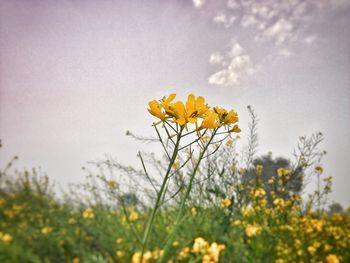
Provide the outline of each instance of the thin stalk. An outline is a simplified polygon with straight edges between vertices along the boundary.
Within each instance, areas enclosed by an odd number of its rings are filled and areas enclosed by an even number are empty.
[[[205,153],[216,133],[218,129],[219,128],[215,129],[211,137],[201,153],[200,154],[198,161],[196,164],[192,174],[191,175],[190,181],[180,205],[180,207],[176,218],[174,227],[168,239],[164,248],[164,252],[163,256],[159,259],[159,262],[164,262],[169,252],[169,249],[177,230],[178,226],[180,225],[181,219],[183,216],[184,209],[187,198],[188,199],[192,186],[195,175],[199,167],[201,160],[202,160]]]
[[[150,234],[156,214],[158,210],[160,202],[167,184],[168,179],[172,168],[172,166],[176,159],[178,151],[182,130],[183,132],[183,127],[181,127],[179,133],[178,133],[176,142],[175,146],[166,174],[164,178],[160,189],[157,195],[157,199],[156,200],[155,205],[152,211],[149,219],[146,226],[142,240],[141,262],[142,262],[144,252],[148,242]]]

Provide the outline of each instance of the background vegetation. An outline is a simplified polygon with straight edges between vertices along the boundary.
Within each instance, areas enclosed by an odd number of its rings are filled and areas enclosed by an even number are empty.
[[[183,199],[192,169],[186,165],[193,160],[185,154],[178,156],[172,165],[171,177],[166,186],[167,190],[162,199],[143,258],[142,262],[156,262],[161,260],[171,262],[350,262],[350,210],[344,211],[340,205],[327,203],[327,194],[331,191],[332,179],[323,174],[322,159],[326,153],[318,147],[324,138],[320,132],[307,137],[300,137],[291,159],[276,157],[271,153],[257,157],[258,137],[258,119],[252,108],[248,107],[251,118],[247,146],[238,152],[239,136],[228,136],[220,141],[220,147],[215,144],[210,145],[209,153],[201,162],[185,207],[184,215],[171,243],[171,248],[166,258],[162,257],[174,224],[179,205]],[[168,161],[166,154],[159,158],[153,153],[139,153],[142,169],[126,166],[109,157],[104,160],[92,163],[85,169],[88,178],[82,184],[74,185],[65,193],[57,194],[47,176],[38,170],[18,171],[12,168],[15,158],[0,172],[0,262],[141,262],[142,237],[153,204],[159,190],[161,181],[167,169]],[[144,138],[127,131],[128,136],[146,143],[158,143],[161,137]],[[305,186],[310,183],[316,184],[316,191],[305,195]],[[165,151],[174,149],[166,139],[163,145]],[[199,146],[192,145],[190,152]]]

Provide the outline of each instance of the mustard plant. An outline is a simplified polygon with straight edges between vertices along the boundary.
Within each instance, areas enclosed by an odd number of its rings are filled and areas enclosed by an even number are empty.
[[[185,187],[180,203],[173,228],[168,237],[164,249],[163,257],[159,261],[163,261],[166,257],[177,230],[184,216],[184,208],[192,188],[195,176],[202,160],[213,154],[220,148],[220,145],[232,132],[237,133],[241,131],[236,123],[239,121],[237,113],[233,110],[227,111],[226,109],[218,107],[211,107],[206,104],[204,98],[200,96],[196,97],[192,94],[189,95],[186,102],[179,101],[173,102],[177,94],[173,94],[158,101],[154,100],[150,102],[148,111],[160,120],[153,124],[159,139],[168,158],[168,167],[160,187],[157,191],[156,199],[153,208],[150,213],[142,238],[141,262],[150,237],[153,224],[158,211],[166,194],[167,186],[172,175],[172,171],[176,163],[178,155],[183,151],[187,151],[188,157],[186,163],[189,161],[192,167],[188,183]],[[160,124],[166,135],[166,141],[164,141],[158,128]],[[169,141],[173,145],[171,154],[168,151],[166,145]],[[199,152],[196,154],[192,148],[195,143],[199,146]],[[216,145],[215,149],[211,152],[207,152],[210,145]],[[140,154],[140,156],[145,173],[147,175],[147,170]]]

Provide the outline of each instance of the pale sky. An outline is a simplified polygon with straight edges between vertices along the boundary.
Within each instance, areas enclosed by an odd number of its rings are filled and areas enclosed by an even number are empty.
[[[299,136],[321,130],[327,138],[321,146],[328,152],[323,163],[326,176],[334,176],[334,191],[330,198],[349,206],[350,103],[350,1],[342,0],[256,0],[226,1],[210,0],[88,1],[84,0],[42,1],[31,0],[23,1],[6,0],[0,2],[0,136],[3,146],[0,150],[0,164],[2,168],[15,154],[20,157],[16,168],[39,167],[61,185],[83,180],[85,174],[80,169],[89,161],[103,158],[104,154],[112,155],[125,164],[137,164],[137,150],[155,150],[159,147],[142,145],[125,136],[126,129],[142,135],[154,135],[151,125],[154,120],[146,111],[148,101],[176,92],[182,100],[190,93],[204,96],[209,104],[232,108],[239,112],[244,139],[248,121],[246,106],[252,105],[259,116],[260,155],[271,151],[277,156],[290,157]]]

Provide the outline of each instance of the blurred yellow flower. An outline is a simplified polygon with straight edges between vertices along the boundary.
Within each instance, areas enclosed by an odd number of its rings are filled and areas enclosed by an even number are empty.
[[[273,202],[274,205],[279,208],[282,209],[285,207],[285,201],[281,198],[276,198]]]
[[[118,183],[117,182],[113,180],[109,180],[108,182],[107,180],[107,184],[110,189],[116,189],[118,187]]]
[[[320,166],[316,166],[315,168],[315,172],[319,174],[322,174],[324,170],[323,171],[323,167]]]
[[[141,252],[137,252],[133,254],[131,261],[131,263],[146,263],[150,262],[150,261],[152,258],[152,253],[151,251],[147,251],[143,254],[142,261],[141,260]]]
[[[338,263],[340,262],[336,255],[333,254],[329,254],[326,258],[326,263]]]
[[[308,246],[307,248],[307,252],[308,251],[310,255],[314,255],[316,252],[317,248],[316,248],[313,246]]]
[[[0,240],[5,243],[8,243],[12,241],[13,239],[13,237],[9,234],[3,234],[1,231],[0,233]]]
[[[124,251],[118,250],[116,251],[116,255],[119,259],[120,258],[124,257],[125,253]]]
[[[121,244],[123,242],[123,238],[117,238],[116,240],[116,244]]]
[[[185,247],[183,248],[182,248],[179,254],[179,259],[182,260],[188,257],[190,252],[190,248],[189,247]]]
[[[232,146],[234,142],[232,139],[228,139],[226,142],[227,147],[228,146]]]
[[[231,199],[230,199],[228,197],[224,198],[221,202],[221,208],[225,208],[229,207],[232,203]]]
[[[256,188],[256,189],[252,191],[252,196],[255,198],[261,198],[265,196],[266,194],[265,190],[262,188]]]
[[[83,218],[88,219],[93,219],[95,216],[94,212],[92,208],[86,208],[83,213],[82,216],[83,214]]]
[[[277,169],[277,175],[280,177],[282,177],[290,174],[290,170],[284,168],[281,168]]]
[[[195,253],[205,253],[208,248],[209,248],[209,244],[205,239],[201,237],[197,237],[194,241],[193,247],[192,248],[192,252]]]
[[[139,215],[136,211],[132,210],[129,215],[129,219],[131,222],[136,221],[139,219]]]
[[[215,242],[213,242],[207,250],[205,255],[204,255],[202,259],[202,263],[204,262],[211,263],[219,262],[219,258],[221,251],[223,251],[225,249],[225,245],[219,244],[218,244]]]
[[[45,227],[41,229],[41,233],[44,235],[46,235],[52,232],[52,228],[50,227]]]
[[[196,207],[192,207],[191,210],[192,216],[195,216],[197,213],[197,208]]]
[[[179,246],[179,241],[175,240],[174,242],[173,240],[172,246],[175,247]]]
[[[261,175],[263,171],[263,165],[259,164],[257,166],[256,164],[255,171],[257,175]]]
[[[231,222],[232,225],[237,226],[241,225],[242,222],[239,220],[235,220]]]
[[[261,231],[261,227],[257,225],[253,225],[249,224],[246,227],[245,232],[248,237],[250,237],[254,236],[259,235]]]

